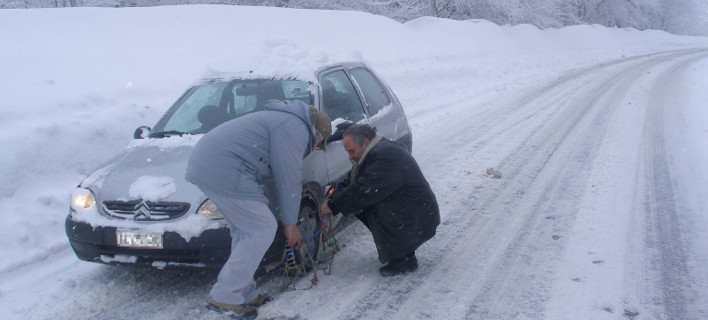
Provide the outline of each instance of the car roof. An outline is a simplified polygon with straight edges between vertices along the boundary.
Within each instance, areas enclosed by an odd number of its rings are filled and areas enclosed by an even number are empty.
[[[283,68],[275,70],[254,68],[253,70],[232,72],[230,71],[222,71],[210,70],[207,75],[198,80],[196,84],[217,81],[228,81],[238,79],[297,79],[305,81],[316,82],[319,74],[328,70],[339,68],[347,68],[366,67],[366,63],[359,61],[345,61],[347,62],[330,63],[323,65],[312,65],[304,67],[300,67],[296,70]]]
[[[366,64],[362,62],[356,61],[351,61],[347,62],[343,62],[323,67],[320,68],[317,72],[318,74],[325,71],[336,68],[343,67],[348,69],[351,68],[362,67],[366,67]]]

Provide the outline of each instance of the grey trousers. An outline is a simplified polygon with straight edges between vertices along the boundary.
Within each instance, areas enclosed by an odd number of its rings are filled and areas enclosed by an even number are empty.
[[[250,200],[233,199],[215,194],[207,194],[221,212],[229,228],[232,240],[231,245],[231,254],[219,273],[217,281],[211,289],[209,296],[213,301],[229,304],[244,304],[252,301],[257,297],[256,284],[254,280],[254,274],[269,247],[274,239],[277,229],[277,222],[266,203]]]

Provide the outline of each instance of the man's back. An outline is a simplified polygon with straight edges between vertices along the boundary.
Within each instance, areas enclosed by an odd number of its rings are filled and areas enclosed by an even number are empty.
[[[273,176],[279,188],[283,187],[284,192],[293,192],[300,187],[302,159],[311,136],[308,126],[309,118],[304,118],[308,111],[307,106],[302,103],[292,103],[293,112],[278,110],[266,110],[253,113],[225,122],[203,136],[194,148],[188,162],[186,179],[201,188],[230,197],[268,202],[263,190],[261,178]]]

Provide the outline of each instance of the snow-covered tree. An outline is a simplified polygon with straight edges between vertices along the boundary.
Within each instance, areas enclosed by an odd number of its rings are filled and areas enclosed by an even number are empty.
[[[697,0],[667,0],[664,4],[664,10],[660,20],[660,24],[655,28],[674,33],[694,35],[708,35],[708,2]]]
[[[640,29],[646,29],[660,24],[658,20],[661,16],[662,10],[662,0],[583,0],[579,9],[580,20],[589,23],[595,23],[612,27],[632,27]]]
[[[0,8],[28,8],[84,6],[109,6],[113,7],[148,6],[183,4],[216,4],[249,5],[313,9],[356,10],[390,17],[395,20],[404,22],[421,16],[430,16],[455,19],[486,19],[499,24],[513,24],[528,23],[544,28],[586,23],[595,23],[611,27],[633,27],[639,29],[660,29],[680,34],[708,35],[708,1],[704,0],[6,0],[0,3]]]

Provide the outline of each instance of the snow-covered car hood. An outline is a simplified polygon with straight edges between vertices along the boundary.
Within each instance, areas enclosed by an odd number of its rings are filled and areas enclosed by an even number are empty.
[[[81,187],[90,189],[94,192],[98,202],[115,200],[122,201],[141,199],[148,201],[169,201],[188,202],[194,207],[204,200],[204,196],[198,188],[184,179],[186,164],[193,147],[203,135],[186,135],[181,137],[177,136],[160,139],[151,139],[133,140],[125,150],[107,162],[100,168],[95,171],[82,182]]]
[[[177,136],[159,139],[147,139],[133,140],[125,150],[108,161],[84,180],[79,187],[91,189],[95,194],[97,203],[102,204],[106,201],[122,201],[139,200],[155,202],[182,202],[189,203],[189,211],[178,219],[146,223],[141,223],[131,219],[116,219],[100,213],[74,215],[73,219],[86,222],[94,226],[110,226],[118,228],[131,229],[162,233],[168,231],[178,232],[188,242],[192,237],[199,236],[204,230],[224,227],[223,220],[212,220],[194,213],[206,197],[196,186],[188,182],[184,178],[187,161],[196,143],[203,135],[186,135],[181,137]]]

